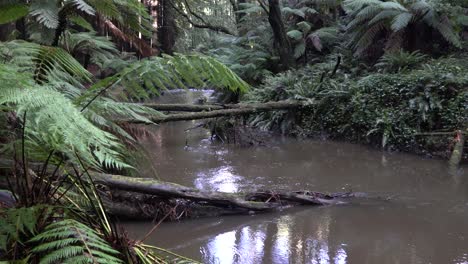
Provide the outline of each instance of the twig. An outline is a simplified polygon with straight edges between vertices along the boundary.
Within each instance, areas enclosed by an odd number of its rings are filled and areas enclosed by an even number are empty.
[[[142,240],[140,240],[140,243],[144,242],[159,226],[168,216],[174,212],[174,213],[177,211],[175,211],[179,204],[177,204],[161,219],[160,219],[158,223],[144,236]]]

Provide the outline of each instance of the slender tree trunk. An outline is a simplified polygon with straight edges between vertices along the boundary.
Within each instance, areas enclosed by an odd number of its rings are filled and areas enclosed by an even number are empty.
[[[176,36],[175,10],[174,10],[169,2],[170,0],[162,0],[159,4],[158,25],[158,37],[161,47],[160,47],[163,52],[169,54],[173,54]]]
[[[287,69],[293,65],[294,63],[293,51],[292,46],[288,38],[284,24],[282,20],[281,11],[280,7],[279,0],[269,0],[269,9],[268,20],[270,24],[273,31],[274,39],[274,44],[277,51],[279,55],[283,70]]]
[[[239,11],[243,9],[241,6],[241,4],[243,4],[247,3],[247,0],[230,0],[230,2],[232,6],[234,12],[237,30],[238,30],[238,34],[239,36],[243,36],[246,32],[244,31],[246,30],[241,27],[242,18],[243,19],[245,15],[245,13],[239,13]]]

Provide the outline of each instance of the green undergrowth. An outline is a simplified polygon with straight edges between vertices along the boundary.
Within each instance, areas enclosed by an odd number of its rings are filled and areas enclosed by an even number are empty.
[[[314,64],[298,70],[289,71],[267,79],[263,85],[249,93],[243,100],[261,102],[292,99],[308,101],[310,105],[292,114],[285,111],[279,111],[259,114],[250,118],[250,124],[260,129],[281,131],[282,133],[301,137],[324,136],[331,139],[365,143],[388,149],[420,153],[443,154],[448,150],[457,130],[467,132],[468,102],[468,76],[466,72],[468,64],[468,53],[437,59],[425,59],[417,64],[413,63],[407,67],[394,67],[392,71],[388,71],[388,64],[396,59],[387,58],[385,67],[381,69],[379,63],[373,67],[352,65],[353,61],[344,61],[334,75],[335,62]]]

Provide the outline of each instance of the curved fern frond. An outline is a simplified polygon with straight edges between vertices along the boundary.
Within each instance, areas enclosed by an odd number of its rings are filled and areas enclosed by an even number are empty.
[[[447,42],[456,47],[461,48],[462,44],[457,29],[456,21],[455,17],[459,17],[464,12],[460,12],[460,8],[455,8],[449,4],[444,6],[443,8],[439,7],[438,1],[412,0],[405,1],[363,0],[345,0],[343,6],[345,10],[351,18],[346,28],[350,39],[351,47],[355,50],[356,54],[361,54],[371,46],[380,31],[386,34],[380,34],[379,40],[385,41],[386,50],[398,50],[403,42],[404,37],[413,33],[404,30],[411,25],[422,25],[426,27],[430,27],[439,32]],[[392,47],[392,42],[399,45],[396,47]]]
[[[410,22],[413,18],[413,14],[406,12],[402,13],[401,13],[394,17],[391,25],[391,29],[395,32],[400,30],[406,28]]]
[[[118,258],[119,252],[112,248],[101,236],[101,235],[91,228],[73,219],[65,219],[47,226],[44,232],[37,235],[28,242],[34,243],[41,243],[32,249],[33,253],[41,255],[39,264],[68,263],[125,263]]]
[[[61,44],[67,51],[75,56],[79,54],[82,54],[90,56],[90,61],[95,64],[99,65],[101,67],[108,63],[112,60],[118,55],[118,51],[115,46],[115,45],[111,40],[107,38],[102,36],[98,36],[93,32],[84,32],[76,33],[66,32],[63,37]]]
[[[34,72],[36,80],[47,81],[49,74],[60,71],[67,73],[78,81],[82,81],[86,82],[91,80],[91,74],[77,61],[67,52],[61,48],[46,46],[18,40],[14,41],[0,43],[0,58],[5,62],[11,63],[19,67],[21,71]]]
[[[76,162],[76,155],[80,156],[87,164],[98,169],[104,166],[121,168],[129,166],[122,161],[123,147],[113,135],[102,130],[93,124],[80,112],[80,108],[73,101],[51,87],[38,85],[33,82],[31,73],[22,73],[9,65],[0,64],[0,105],[8,107],[17,112],[20,117],[27,115],[26,120],[22,120],[26,125],[25,129],[26,145],[32,157],[39,161],[46,158],[52,149],[62,153],[71,161]]]
[[[54,0],[50,1],[51,0],[33,0],[30,4],[29,10],[29,14],[35,18],[37,22],[43,25],[48,28],[53,29],[57,28],[59,24],[59,15],[58,17],[59,10],[59,5],[58,1]]]
[[[76,8],[76,10],[83,12],[89,15],[94,15],[95,13],[95,11],[93,7],[89,5],[86,1],[82,0],[66,0],[64,4],[65,5],[69,5],[75,8]]]
[[[117,74],[101,81],[91,87],[83,97],[88,98],[93,96],[106,88],[119,86],[124,87],[126,92],[132,97],[139,98],[147,98],[151,95],[159,95],[162,90],[172,89],[199,88],[197,89],[209,88],[227,89],[234,92],[244,93],[249,89],[249,85],[226,66],[213,58],[201,55],[185,55],[177,54],[173,56],[154,57],[135,62]]]

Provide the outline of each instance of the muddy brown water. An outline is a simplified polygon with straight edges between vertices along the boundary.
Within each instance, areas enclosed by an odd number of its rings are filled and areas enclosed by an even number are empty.
[[[391,199],[361,199],[345,205],[321,207],[302,207],[258,215],[231,216],[190,220],[172,223],[163,223],[145,242],[152,244],[207,263],[415,263],[468,264],[468,169],[465,165],[456,172],[448,170],[446,162],[402,153],[388,153],[358,145],[338,142],[306,140],[302,141],[279,137],[266,147],[243,148],[210,142],[208,131],[200,128],[184,131],[197,125],[199,121],[168,123],[151,129],[152,133],[141,138],[141,142],[148,154],[150,162],[141,162],[140,170],[150,178],[156,170],[160,179],[208,190],[235,192],[262,189],[289,190],[309,190],[331,192],[352,190],[387,197]],[[140,240],[154,225],[148,222],[130,222],[125,224],[131,236]],[[162,102],[194,101],[202,92],[184,93],[174,93],[163,97]]]

